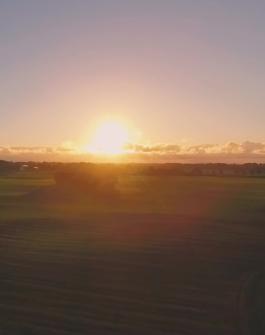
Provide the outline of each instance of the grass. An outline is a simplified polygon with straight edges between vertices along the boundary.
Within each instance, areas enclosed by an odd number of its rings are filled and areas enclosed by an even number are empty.
[[[240,300],[246,279],[253,273],[263,272],[265,231],[264,227],[265,201],[265,180],[261,178],[171,177],[146,177],[134,176],[121,178],[119,184],[121,197],[110,200],[95,198],[70,203],[47,201],[25,196],[38,188],[50,188],[53,184],[52,175],[36,173],[18,174],[0,180],[0,243],[2,251],[0,258],[1,273],[0,280],[0,334],[76,334],[188,334],[237,334],[242,327],[242,308]],[[250,333],[259,334],[257,324]]]
[[[120,178],[119,187],[121,196],[115,203],[115,199],[97,199],[93,196],[90,200],[80,199],[71,205],[50,201],[38,201],[33,197],[28,198],[22,197],[35,190],[47,188],[55,184],[52,175],[37,173],[18,173],[7,178],[5,177],[0,178],[0,218],[7,219],[62,217],[66,215],[85,216],[92,212],[133,213],[173,214],[187,216],[211,217],[230,220],[234,218],[245,220],[258,219],[265,214],[265,179],[261,178],[201,177],[152,177],[130,176]]]

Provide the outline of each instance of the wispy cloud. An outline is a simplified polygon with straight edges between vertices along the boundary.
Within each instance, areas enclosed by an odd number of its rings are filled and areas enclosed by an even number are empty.
[[[133,152],[137,152],[154,153],[176,153],[180,152],[181,148],[179,145],[175,144],[160,144],[150,145],[132,144],[128,144],[126,149]]]
[[[129,161],[140,162],[226,162],[233,163],[256,162],[265,162],[265,143],[259,142],[246,141],[241,143],[229,142],[221,145],[217,144],[188,145],[178,144],[162,143],[150,145],[136,144],[129,144],[126,149],[128,153],[117,158],[118,161],[129,162]],[[4,160],[23,161],[60,161],[64,162],[73,161],[94,161],[105,160],[109,158],[98,156],[78,150],[75,146],[68,142],[56,147],[40,146],[33,147],[21,146],[0,146],[0,159]]]
[[[137,152],[155,152],[166,153],[197,154],[208,154],[229,153],[233,154],[234,153],[252,153],[261,154],[265,153],[265,143],[246,141],[242,143],[229,142],[221,145],[217,144],[209,144],[195,145],[189,146],[191,145],[166,144],[144,145],[134,145],[132,144],[128,145],[128,149]]]
[[[53,147],[40,146],[36,147],[16,146],[12,146],[8,147],[4,146],[0,146],[0,159],[4,160],[25,161],[35,160],[38,161],[67,161],[68,159],[72,159],[76,156],[77,152],[73,149],[63,146]]]
[[[240,143],[230,142],[223,144],[213,144],[191,145],[166,144],[144,145],[129,145],[127,149],[131,150],[132,156],[136,156],[142,160],[155,161],[167,161],[172,162],[176,161],[203,162],[229,162],[233,163],[254,162],[265,162],[265,143],[248,141]]]

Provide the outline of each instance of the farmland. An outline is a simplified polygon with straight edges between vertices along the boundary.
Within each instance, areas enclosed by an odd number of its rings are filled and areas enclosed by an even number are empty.
[[[54,335],[85,334],[186,334],[264,334],[264,324],[259,316],[264,310],[264,297],[265,215],[265,178],[188,176],[123,176],[118,179],[119,196],[109,199],[92,196],[69,201],[53,196],[54,179],[50,172],[17,172],[0,178],[0,334],[50,334]]]

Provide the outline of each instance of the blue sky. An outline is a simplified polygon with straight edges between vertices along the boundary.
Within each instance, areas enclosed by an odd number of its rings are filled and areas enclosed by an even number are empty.
[[[229,141],[264,141],[265,107],[264,97],[265,77],[265,1],[223,0],[181,0],[94,0],[0,0],[0,145],[56,145],[65,141],[84,142],[92,130],[92,125],[105,115],[113,115],[123,118],[142,132],[144,141],[166,143],[185,141],[196,144],[207,143],[223,143]]]

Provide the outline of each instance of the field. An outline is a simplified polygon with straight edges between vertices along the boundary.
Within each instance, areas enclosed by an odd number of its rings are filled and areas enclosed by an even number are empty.
[[[0,335],[24,335],[142,334],[160,335],[265,334],[265,326],[262,319],[264,311],[265,203],[265,178],[199,177],[159,177],[125,176],[119,179],[119,196],[111,198],[94,197],[72,201],[64,201],[52,196],[52,192],[43,193],[38,190],[50,190],[54,182],[51,174],[39,172],[21,172],[0,179]]]

